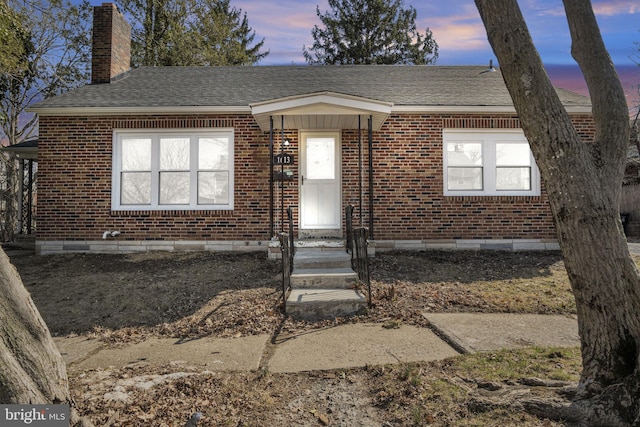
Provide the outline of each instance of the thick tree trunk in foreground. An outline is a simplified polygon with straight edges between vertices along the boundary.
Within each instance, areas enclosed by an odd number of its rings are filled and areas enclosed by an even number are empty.
[[[583,361],[583,368],[575,410],[583,412],[578,418],[589,425],[640,425],[640,377],[639,370],[640,330],[640,274],[629,253],[619,216],[619,205],[629,134],[629,115],[623,91],[612,63],[602,41],[590,3],[585,0],[564,0],[573,42],[572,53],[581,68],[590,90],[596,131],[595,138],[578,134],[547,76],[530,36],[516,0],[475,0],[523,127],[541,172],[548,195],[566,267],[576,300]]]
[[[0,317],[1,321],[0,338],[0,350],[2,354],[0,361],[0,402],[21,404],[54,403],[69,402],[69,397],[66,370],[63,360],[55,345],[45,324],[23,285],[19,276],[4,252],[0,251]]]
[[[4,251],[0,250],[0,404],[24,404],[71,403],[67,379],[66,368],[61,356],[53,341],[48,329],[24,286],[17,272],[10,262]],[[71,419],[74,424],[79,421],[72,406],[71,411]]]

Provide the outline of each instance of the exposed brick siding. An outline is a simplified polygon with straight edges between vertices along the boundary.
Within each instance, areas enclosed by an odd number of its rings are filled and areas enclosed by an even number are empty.
[[[105,229],[122,231],[121,240],[207,240],[264,241],[269,239],[269,133],[262,132],[251,115],[199,116],[99,116],[77,117],[44,116],[40,118],[38,188],[38,221],[37,240],[42,241],[79,241],[100,239]],[[375,228],[375,240],[486,239],[554,239],[555,233],[543,183],[542,195],[538,197],[449,197],[443,195],[443,177],[442,128],[517,128],[520,122],[513,116],[425,115],[393,115],[373,137]],[[235,135],[235,184],[234,207],[233,211],[141,211],[131,212],[111,211],[112,129],[159,129],[233,127]],[[342,131],[342,205],[354,204],[356,208],[354,223],[368,225],[369,216],[367,131],[362,129],[362,212],[360,211],[358,145],[358,131],[348,130]],[[285,206],[298,204],[298,130],[285,132],[291,143],[287,151],[294,154],[295,180],[284,184]],[[585,135],[594,133],[590,116],[575,117],[579,132]],[[274,187],[276,232],[281,226],[281,187]],[[280,150],[280,132],[275,135],[275,149]]]
[[[382,128],[378,135],[374,135],[374,238],[382,240],[494,239],[548,239],[556,237],[549,208],[543,192],[541,197],[443,196],[443,151],[442,129],[500,129],[519,128],[519,121],[516,117],[415,115],[391,116]]]
[[[38,216],[38,240],[98,240],[106,229],[122,231],[122,240],[265,240],[269,239],[269,186],[268,173],[269,169],[268,138],[257,126],[252,117],[124,117],[44,117],[40,118],[39,155],[39,193]],[[180,127],[193,128],[200,124],[210,126],[233,127],[235,131],[235,209],[231,211],[141,211],[129,212],[111,211],[111,182],[113,129],[122,127],[156,129]]]

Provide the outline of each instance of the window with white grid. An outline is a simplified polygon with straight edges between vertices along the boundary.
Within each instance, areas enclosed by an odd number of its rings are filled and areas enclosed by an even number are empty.
[[[214,130],[181,130],[156,132],[123,130],[114,132],[113,168],[112,177],[112,210],[233,210],[233,129],[216,129]]]
[[[527,141],[521,130],[455,130],[445,129],[443,135],[444,195],[540,195],[540,175]]]

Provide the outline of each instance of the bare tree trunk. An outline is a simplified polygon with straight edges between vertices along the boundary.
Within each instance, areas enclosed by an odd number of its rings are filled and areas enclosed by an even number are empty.
[[[2,250],[0,256],[0,315],[2,319],[2,328],[0,332],[0,346],[3,356],[0,360],[0,400],[4,403],[34,403],[66,402],[70,401],[67,382],[66,368],[45,324],[22,283],[18,274]]]
[[[627,425],[640,422],[639,405],[640,295],[640,274],[629,253],[619,214],[621,187],[629,137],[629,118],[624,93],[602,40],[589,2],[582,0],[564,0],[573,41],[572,52],[584,74],[591,94],[596,132],[593,140],[584,140],[585,136],[578,134],[550,82],[530,36],[516,0],[475,0],[523,127],[541,172],[548,195],[565,264],[576,300],[583,361],[583,369],[576,406],[583,409],[588,425]]]
[[[47,328],[17,272],[10,262],[4,251],[0,250],[0,355],[0,404],[34,404],[61,403],[72,404],[69,391],[65,364]],[[71,404],[71,420],[74,425],[80,421]],[[85,421],[85,425],[91,425]]]

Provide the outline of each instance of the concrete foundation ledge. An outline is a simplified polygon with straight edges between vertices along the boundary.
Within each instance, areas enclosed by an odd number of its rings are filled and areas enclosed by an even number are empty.
[[[375,245],[375,252],[381,252],[399,250],[406,251],[445,250],[490,250],[521,251],[560,250],[558,241],[547,239],[468,239],[448,240],[444,239],[442,240],[377,240],[371,243]]]
[[[37,255],[43,255],[73,253],[129,253],[155,251],[167,251],[171,252],[190,251],[212,251],[216,252],[237,251],[241,252],[254,251],[268,251],[269,241],[229,241],[193,240],[124,240],[120,237],[108,237],[107,239],[79,241],[47,241],[35,240],[35,251]]]
[[[107,239],[79,241],[49,241],[35,240],[35,253],[39,255],[74,253],[128,253],[154,251],[265,251],[270,259],[281,259],[280,242],[276,240],[264,241],[167,240],[144,240],[140,241],[124,240],[120,237],[108,237]],[[558,242],[552,239],[493,239],[451,240],[444,239],[440,240],[380,240],[370,241],[368,247],[369,256],[373,257],[379,252],[399,250],[408,251],[443,250],[495,250],[518,251],[538,251],[551,250],[556,251],[560,249]],[[344,250],[344,242],[333,242],[334,246],[323,248],[327,251],[337,251]],[[296,245],[299,249],[312,248],[317,248],[317,244],[313,245],[309,243],[299,246],[297,241]]]

